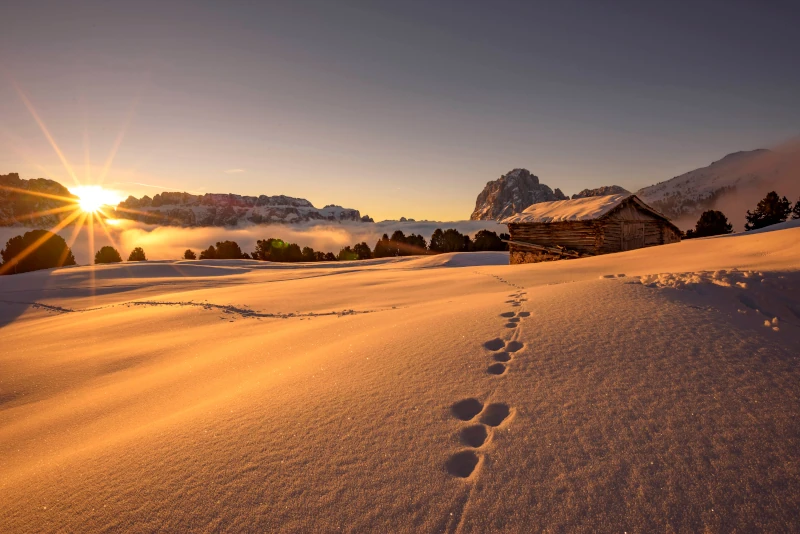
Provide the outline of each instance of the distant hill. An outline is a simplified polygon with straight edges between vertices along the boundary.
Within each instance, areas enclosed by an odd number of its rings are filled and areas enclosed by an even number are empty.
[[[329,205],[319,209],[313,206],[308,200],[281,195],[275,196],[246,196],[231,194],[215,194],[195,195],[187,193],[165,192],[152,197],[146,196],[141,198],[129,197],[118,205],[116,216],[152,224],[186,226],[237,226],[242,224],[295,223],[314,221],[325,221],[340,222],[344,221],[365,222],[374,222],[369,216],[362,216],[358,210]]]
[[[53,210],[75,205],[77,198],[69,192],[67,188],[53,180],[43,178],[27,179],[21,179],[17,173],[12,173],[5,175],[0,175],[0,226],[10,226],[46,228],[50,228],[56,225],[69,214],[70,210],[52,213]],[[57,199],[52,197],[62,197],[66,200]]]
[[[739,231],[743,228],[744,218],[747,209],[753,209],[759,200],[772,189],[794,201],[800,193],[800,152],[792,147],[779,150],[759,149],[732,153],[709,165],[642,189],[636,193],[640,198],[669,217],[680,227],[684,229],[692,227],[702,212],[709,209],[717,209],[723,211]]]
[[[478,195],[475,208],[469,219],[474,220],[501,220],[506,217],[519,213],[531,205],[536,203],[568,199],[559,189],[552,190],[549,186],[539,183],[539,178],[526,169],[517,168],[502,176],[496,180],[488,182],[482,192]]]

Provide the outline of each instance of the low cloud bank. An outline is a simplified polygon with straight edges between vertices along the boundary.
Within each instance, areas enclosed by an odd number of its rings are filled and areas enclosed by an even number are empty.
[[[238,228],[202,227],[189,228],[149,225],[127,220],[117,220],[115,224],[107,226],[109,236],[98,224],[94,226],[94,238],[92,243],[87,228],[83,228],[71,247],[79,265],[93,262],[94,252],[106,245],[116,246],[125,260],[134,247],[143,247],[149,260],[180,259],[187,248],[198,252],[219,241],[231,240],[238,242],[244,252],[252,252],[258,239],[278,238],[326,252],[338,253],[342,247],[364,241],[372,248],[383,233],[390,234],[396,230],[401,230],[407,235],[412,233],[421,234],[428,241],[435,229],[455,228],[461,232],[472,236],[480,230],[485,229],[499,233],[507,231],[507,226],[493,221],[465,221],[447,222],[425,221],[414,222],[384,221],[377,223],[336,223],[292,225],[256,225]],[[16,227],[0,228],[0,246],[4,247],[7,240],[31,229]],[[72,227],[58,232],[69,243],[73,232]]]

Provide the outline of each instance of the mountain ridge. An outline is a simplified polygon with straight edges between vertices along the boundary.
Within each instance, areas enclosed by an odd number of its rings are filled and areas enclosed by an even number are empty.
[[[318,209],[308,200],[284,195],[269,196],[265,195],[253,196],[231,194],[207,193],[203,195],[196,195],[184,192],[163,192],[150,197],[146,195],[141,198],[130,196],[117,206],[116,215],[120,218],[130,219],[150,224],[159,224],[185,226],[238,226],[242,224],[295,223],[314,221],[349,222],[375,222],[367,215],[362,216],[358,210],[330,204]]]

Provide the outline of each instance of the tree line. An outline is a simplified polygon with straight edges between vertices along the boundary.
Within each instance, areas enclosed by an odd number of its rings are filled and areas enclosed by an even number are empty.
[[[200,252],[199,259],[250,259],[279,262],[349,261],[388,257],[434,254],[451,252],[500,251],[509,249],[504,241],[510,239],[508,234],[484,230],[477,232],[473,238],[452,228],[447,230],[435,229],[429,241],[414,233],[406,235],[398,229],[390,236],[384,233],[372,248],[365,242],[341,248],[338,254],[318,251],[274,238],[257,241],[255,250],[251,253],[243,252],[236,241],[221,241]],[[63,237],[48,231],[37,229],[9,239],[1,252],[0,274],[12,274],[77,264],[73,254]],[[793,219],[800,219],[800,199],[793,205],[784,197],[771,190],[757,205],[753,211],[747,210],[745,230],[751,231]],[[701,215],[694,228],[687,231],[683,237],[687,239],[732,233],[732,226],[722,211],[708,210]],[[95,253],[94,264],[117,263],[123,261],[120,252],[112,246],[104,246]],[[140,247],[135,247],[128,256],[128,262],[147,261],[145,251]],[[189,260],[197,259],[197,254],[188,248],[182,258]]]
[[[413,233],[407,236],[399,229],[390,236],[384,233],[372,248],[365,242],[345,246],[337,253],[316,251],[311,247],[301,247],[297,244],[274,238],[257,240],[255,250],[251,253],[243,252],[236,241],[225,241],[217,243],[200,252],[199,259],[251,259],[264,261],[281,262],[353,261],[377,258],[434,254],[449,252],[488,251],[500,251],[507,250],[507,244],[503,241],[509,239],[509,235],[486,230],[478,231],[473,238],[454,229],[436,229],[428,242],[423,236]],[[197,259],[197,254],[188,248],[184,254],[184,259]]]
[[[784,196],[780,197],[775,191],[771,191],[759,202],[754,210],[746,212],[746,219],[745,230],[749,231],[763,228],[786,221],[791,215],[791,219],[800,219],[800,199],[792,206],[791,202]],[[732,233],[732,226],[723,212],[715,210],[708,210],[701,215],[696,224],[694,229],[690,229],[683,235],[683,239],[688,239],[728,234]]]

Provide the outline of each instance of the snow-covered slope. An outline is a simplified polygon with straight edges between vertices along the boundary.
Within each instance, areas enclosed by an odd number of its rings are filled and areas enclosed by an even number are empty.
[[[340,221],[373,222],[369,216],[362,216],[358,210],[345,208],[334,205],[328,205],[321,209],[315,208],[308,200],[283,195],[273,196],[262,195],[257,197],[228,194],[216,194],[194,195],[187,193],[165,192],[151,198],[146,196],[139,199],[131,197],[119,204],[116,211],[116,217],[136,220],[151,224],[187,226],[236,226],[242,224],[283,223],[297,223],[313,221]]]
[[[0,532],[214,531],[293,532],[565,532],[794,532],[800,505],[800,227],[776,231],[702,239],[579,260],[508,266],[505,254],[465,254],[290,266],[245,260],[156,262],[69,268],[0,278]]]
[[[473,220],[499,220],[522,211],[532,204],[557,200],[562,200],[568,198],[558,189],[553,190],[545,184],[541,184],[537,176],[533,175],[526,169],[515,169],[496,180],[488,182],[484,189],[477,198],[475,209],[469,218]]]
[[[746,210],[751,209],[771,190],[775,189],[781,195],[788,195],[793,201],[800,193],[800,151],[795,147],[786,147],[780,150],[769,150],[761,149],[730,154],[706,167],[694,170],[660,183],[638,190],[637,196],[672,219],[680,228],[692,228],[702,212],[709,209],[718,209],[726,213],[737,229],[742,229]]]

